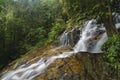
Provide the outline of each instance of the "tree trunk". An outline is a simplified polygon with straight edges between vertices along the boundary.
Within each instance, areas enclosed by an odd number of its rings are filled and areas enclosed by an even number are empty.
[[[112,11],[111,10],[110,2],[109,1],[105,2],[104,0],[101,0],[101,4],[102,5],[101,7],[103,11],[103,15],[101,15],[102,16],[102,19],[105,26],[107,34],[110,37],[113,36],[114,34],[118,34],[118,32],[115,26],[115,24],[112,17]],[[106,4],[107,4],[107,5]],[[107,7],[106,7],[107,6]]]
[[[109,18],[103,18],[104,23],[106,30],[107,34],[109,37],[115,35],[113,34],[118,34],[118,32],[116,28],[114,23],[113,22],[111,18],[111,16],[107,17]]]

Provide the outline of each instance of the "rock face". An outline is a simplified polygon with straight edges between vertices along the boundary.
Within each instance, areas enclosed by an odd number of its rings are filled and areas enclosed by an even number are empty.
[[[75,55],[69,58],[61,59],[56,60],[54,63],[53,63],[39,76],[34,79],[36,80],[40,80],[38,79],[43,80],[79,80],[80,75],[79,77],[82,67],[82,65],[81,65],[79,60],[77,59]]]
[[[105,63],[105,57],[104,59],[105,54],[90,54],[86,52],[82,52],[80,53],[74,54],[71,56],[66,58],[62,58],[61,60],[61,58],[57,59],[52,63],[40,74],[36,77],[31,80],[109,80],[113,79],[115,80],[119,80],[120,77],[117,72],[117,69],[113,67],[111,67]],[[38,55],[38,53],[42,51],[41,49],[32,52],[27,54],[27,55],[20,59],[26,61],[27,61],[26,64],[32,64],[38,61],[39,59],[44,57],[44,61],[46,62],[45,60],[49,57],[61,54],[62,52],[60,51],[68,52],[70,51],[70,47],[68,46],[65,47],[57,48],[52,47],[51,50],[49,47],[49,49],[44,51],[44,49],[43,52],[44,52],[43,55]],[[32,57],[32,53],[35,57],[36,54],[38,56],[34,58],[33,57]],[[27,58],[32,58],[33,58],[29,62],[28,60],[30,60]],[[12,69],[14,66],[13,64],[13,66]],[[6,79],[9,80],[11,79]],[[18,75],[20,75],[19,73]]]
[[[114,75],[117,74],[117,70],[115,68],[111,70],[112,66],[111,68],[104,63],[104,54],[96,54],[82,53],[84,54],[79,53],[79,54],[74,55],[68,58],[63,59],[59,59],[57,60],[48,67],[42,74],[35,78],[35,80],[111,80],[111,79],[115,80],[119,80],[120,76],[118,75]],[[114,72],[111,72],[112,71]]]
[[[80,37],[80,32],[81,34],[82,27],[78,27],[76,28],[70,28],[63,33],[60,38],[60,42],[59,46],[64,45],[64,46],[71,45],[72,47],[75,46],[75,45],[78,41]]]

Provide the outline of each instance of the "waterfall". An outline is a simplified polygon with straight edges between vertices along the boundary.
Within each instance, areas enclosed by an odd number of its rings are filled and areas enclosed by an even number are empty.
[[[73,49],[74,49],[75,52],[85,52],[100,53],[101,52],[100,47],[103,46],[99,44],[103,44],[106,40],[107,38],[107,35],[105,35],[105,30],[103,26],[99,24],[95,24],[97,23],[95,19],[91,19],[93,20],[88,21],[86,25],[86,22],[82,31],[81,38],[80,39]],[[100,36],[100,40],[99,38]]]
[[[120,23],[120,14],[118,13],[113,13],[113,19],[115,23],[115,24]]]
[[[107,34],[105,32],[102,37],[96,44],[90,52],[91,53],[103,53],[101,49],[101,46],[106,42],[107,38]]]
[[[60,38],[60,47],[62,45],[67,46],[68,45],[70,41],[68,40],[70,40],[69,36],[69,32],[64,32],[62,36]]]
[[[73,29],[75,28],[71,29],[68,31],[66,31],[61,35],[60,40],[59,46],[66,46],[72,43],[71,40],[72,42],[71,38],[72,40],[71,35],[71,33],[73,33],[75,29]]]
[[[117,29],[120,30],[120,14],[118,13],[113,13],[113,19],[115,23]]]
[[[83,25],[83,26],[82,30],[79,33],[79,40],[78,40],[76,45],[73,47],[73,51],[71,52],[64,52],[61,54],[55,56],[47,57],[42,58],[38,61],[37,62],[30,65],[24,64],[16,69],[17,70],[13,70],[9,71],[1,77],[1,80],[31,80],[45,71],[46,68],[47,70],[47,67],[57,59],[70,57],[72,55],[79,52],[85,52],[96,53],[100,53],[102,52],[100,48],[101,48],[101,47],[107,39],[107,35],[105,31],[104,25],[102,24],[97,24],[95,19],[93,19],[88,21]],[[69,34],[75,30],[73,29],[67,32],[62,33],[64,34],[60,37],[60,45],[63,46],[61,45],[66,45],[70,44],[70,38],[71,38]],[[119,23],[120,17],[118,17],[118,19],[116,21],[116,28],[120,28],[120,21]],[[75,37],[75,35],[72,36]]]
[[[31,80],[42,73],[49,65],[57,59],[64,58],[71,56],[74,52],[65,52],[59,55],[55,56],[53,56],[48,58],[46,57],[42,58],[38,61],[36,63],[29,65],[31,66],[23,65],[22,64],[22,68],[21,66],[17,69],[16,70],[7,72],[4,76],[2,76],[1,80]]]

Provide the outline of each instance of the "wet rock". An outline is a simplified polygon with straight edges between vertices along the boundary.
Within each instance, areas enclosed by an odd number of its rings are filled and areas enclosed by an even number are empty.
[[[64,46],[68,45],[71,45],[72,47],[77,43],[80,38],[80,34],[82,29],[79,27],[75,28],[71,28],[67,30],[61,35],[60,40],[60,45],[66,45]]]
[[[22,65],[26,64],[28,62],[26,61],[21,61],[23,62],[18,62],[14,65],[13,69],[15,69]]]
[[[36,78],[34,79],[36,80],[40,80],[38,79],[45,80],[79,80],[79,74],[81,70],[82,67],[79,60],[74,56],[76,55],[74,55],[70,57],[65,59],[58,59],[48,67],[46,71],[42,74],[40,75]]]

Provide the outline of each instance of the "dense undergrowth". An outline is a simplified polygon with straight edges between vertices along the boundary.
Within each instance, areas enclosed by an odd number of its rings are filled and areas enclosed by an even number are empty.
[[[106,59],[109,63],[113,63],[120,62],[119,56],[120,58],[120,35],[115,35],[112,37],[108,38],[108,40],[103,46],[103,50],[105,51],[106,55]]]
[[[116,77],[120,72],[120,35],[114,35],[113,37],[109,37],[107,41],[103,46],[102,48],[105,52],[104,59],[106,65],[110,67],[107,67],[111,69],[111,72],[117,72],[117,73]]]
[[[6,65],[10,62],[18,58],[22,55],[23,55],[29,51],[37,48],[42,47],[49,44],[53,42],[57,43],[56,38],[64,31],[65,27],[65,22],[64,18],[62,18],[61,8],[61,4],[57,3],[57,1],[55,0],[45,0],[41,1],[37,0],[14,0],[3,0],[5,1],[0,1],[0,43],[0,68],[4,67]]]

